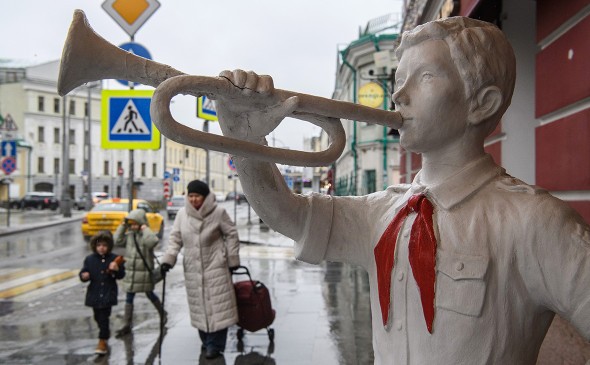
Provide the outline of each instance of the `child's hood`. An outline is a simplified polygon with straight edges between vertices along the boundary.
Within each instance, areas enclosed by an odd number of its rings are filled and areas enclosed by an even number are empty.
[[[147,224],[147,220],[145,211],[142,209],[135,209],[130,212],[126,218],[127,219],[132,220],[140,224],[141,225]]]

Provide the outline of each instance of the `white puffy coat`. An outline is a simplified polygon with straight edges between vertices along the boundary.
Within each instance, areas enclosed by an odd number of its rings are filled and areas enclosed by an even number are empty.
[[[214,332],[228,327],[238,322],[236,299],[229,267],[239,266],[239,240],[235,224],[230,218],[225,209],[217,206],[214,194],[209,193],[198,211],[185,199],[185,206],[178,211],[171,231],[166,253],[161,261],[174,266],[176,262],[178,253],[184,247],[184,255],[183,262],[186,288],[192,326],[206,332]]]

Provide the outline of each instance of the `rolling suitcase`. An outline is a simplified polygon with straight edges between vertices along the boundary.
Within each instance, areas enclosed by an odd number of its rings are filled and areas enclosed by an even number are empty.
[[[269,291],[264,284],[259,281],[252,280],[248,269],[244,266],[240,266],[231,274],[236,275],[247,275],[249,280],[239,281],[234,283],[239,317],[237,337],[241,341],[244,335],[244,330],[251,332],[255,332],[264,328],[267,329],[269,339],[272,343],[274,339],[274,329],[268,327],[273,323],[275,316],[275,310],[272,309]]]

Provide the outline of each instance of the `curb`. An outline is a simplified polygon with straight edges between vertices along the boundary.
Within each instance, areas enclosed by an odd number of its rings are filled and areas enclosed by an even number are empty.
[[[4,227],[0,228],[0,236],[5,236],[20,233],[31,230],[45,228],[58,225],[74,222],[82,219],[84,217],[75,217],[71,218],[67,218],[54,221],[40,223],[28,224],[24,224],[13,227]]]

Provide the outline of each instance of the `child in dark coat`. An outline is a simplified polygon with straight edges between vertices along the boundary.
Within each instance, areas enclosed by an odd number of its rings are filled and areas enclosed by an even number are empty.
[[[86,282],[90,282],[87,289],[85,305],[93,308],[94,318],[99,328],[99,342],[95,351],[96,354],[103,355],[108,352],[108,347],[107,342],[110,336],[109,320],[111,313],[111,307],[117,304],[118,287],[115,279],[124,278],[125,274],[124,265],[120,257],[112,253],[114,243],[112,235],[108,231],[98,233],[91,238],[90,245],[93,252],[85,258],[83,266],[79,274],[81,281]]]

